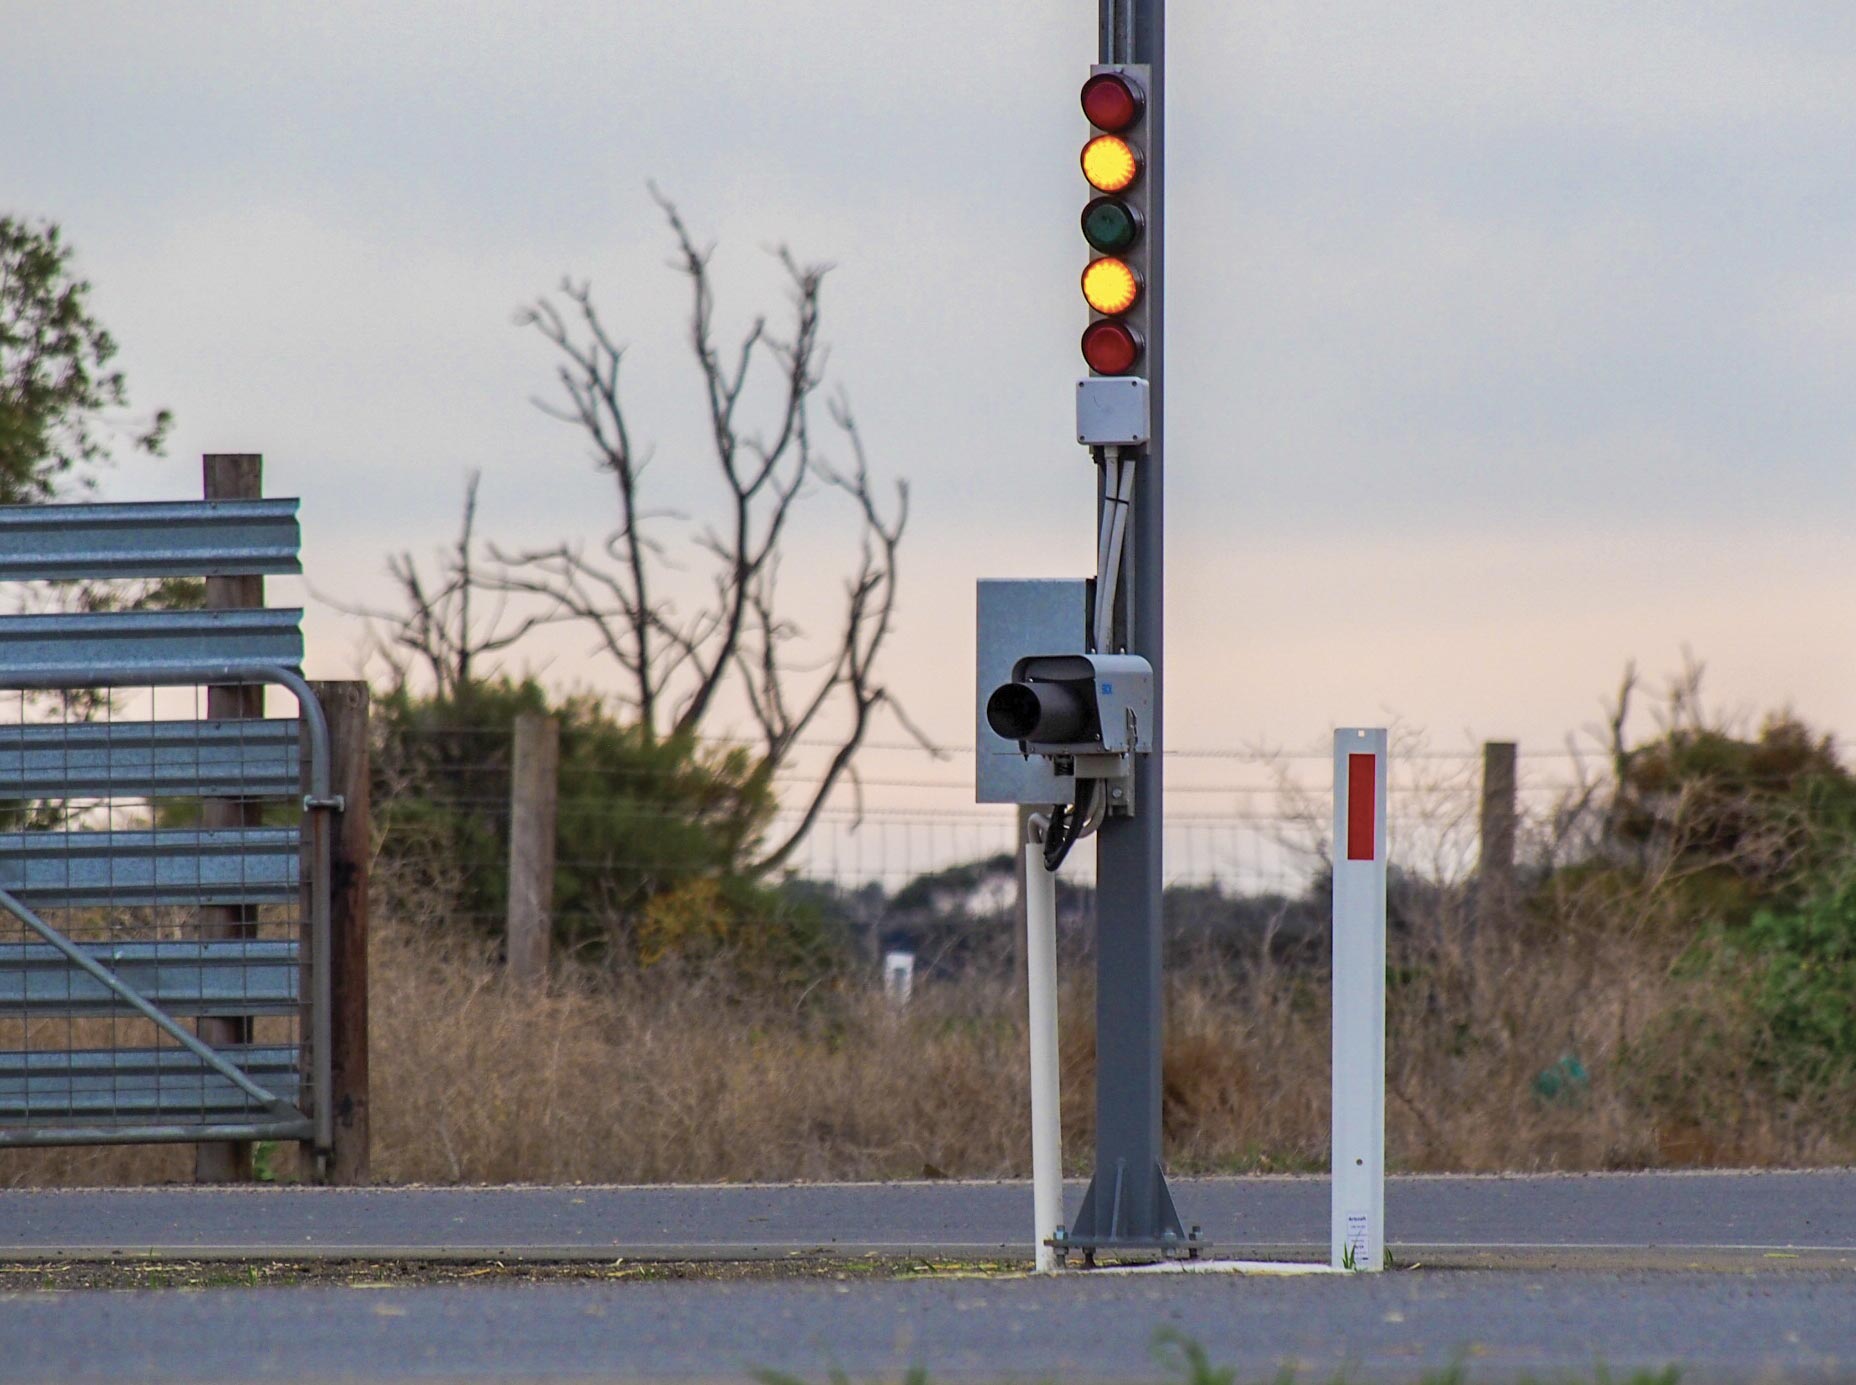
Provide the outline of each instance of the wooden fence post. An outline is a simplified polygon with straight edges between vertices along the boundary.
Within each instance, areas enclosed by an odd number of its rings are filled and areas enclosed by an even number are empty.
[[[1481,800],[1477,903],[1477,922],[1488,926],[1503,918],[1513,905],[1517,814],[1517,745],[1511,742],[1486,742],[1483,747],[1483,776]]]
[[[559,738],[559,721],[539,714],[523,713],[515,719],[511,783],[506,949],[508,975],[518,984],[540,983],[548,973],[555,869]]]
[[[371,858],[371,816],[369,746],[370,689],[364,681],[332,681],[311,684],[327,718],[330,734],[331,792],[343,800],[343,809],[333,817],[330,845],[331,1090],[326,1096],[333,1112],[333,1147],[327,1172],[328,1181],[340,1185],[360,1184],[368,1179],[370,1148],[369,1109],[369,1011],[368,1007],[369,865]]]
[[[203,459],[203,495],[206,500],[248,500],[262,497],[262,457],[257,454],[204,454]],[[195,1180],[208,1183],[252,1181],[252,1144],[244,1142],[214,1142],[195,1145]],[[205,607],[211,610],[263,608],[265,579],[259,575],[213,576],[205,578]],[[265,690],[256,684],[208,687],[206,713],[213,720],[263,718]],[[202,939],[255,937],[257,913],[253,906],[202,906],[199,917]],[[261,804],[233,799],[206,799],[202,804],[202,824],[207,830],[261,826]],[[215,1048],[251,1042],[252,1025],[249,1017],[203,1017],[196,1022],[201,1040]]]

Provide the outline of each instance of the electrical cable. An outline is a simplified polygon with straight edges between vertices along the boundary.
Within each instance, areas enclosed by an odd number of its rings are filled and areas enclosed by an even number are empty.
[[[1097,597],[1093,635],[1096,653],[1109,653],[1113,630],[1114,611],[1133,489],[1135,463],[1120,459],[1121,448],[1105,448],[1105,511],[1099,527]]]
[[[1054,871],[1060,866],[1069,846],[1063,839],[1070,808],[1063,804],[1054,804],[1051,808],[1048,825],[1042,839],[1044,861],[1046,869]]]
[[[1091,787],[1091,795],[1088,811],[1075,833],[1075,838],[1080,839],[1093,834],[1099,827],[1106,816],[1109,800],[1106,783],[1099,780],[1086,781]]]
[[[1118,487],[1119,448],[1099,447],[1092,450],[1098,464],[1098,524],[1096,566],[1095,607],[1091,614],[1089,629],[1093,652],[1106,652],[1095,635],[1101,623],[1101,588],[1109,561],[1109,546],[1112,536],[1112,513],[1115,495]]]
[[[1102,447],[1095,449],[1099,464],[1099,491],[1095,597],[1095,603],[1090,622],[1090,636],[1094,652],[1107,653],[1101,636],[1104,609],[1103,591],[1109,569],[1115,499],[1119,486],[1119,447]]]
[[[1123,567],[1127,533],[1130,527],[1136,467],[1131,458],[1122,463],[1113,521],[1109,570],[1111,575],[1109,612],[1112,620],[1119,579]]]
[[[1086,810],[1081,801],[1074,806],[1057,805],[1054,809],[1050,828],[1045,837],[1044,854],[1046,869],[1054,872],[1060,868],[1070,849],[1078,838],[1080,821]],[[1079,785],[1079,799],[1083,791]],[[1094,786],[1094,781],[1084,781]],[[1095,793],[1093,786],[1089,792]]]
[[[1133,489],[1134,465],[1132,458],[1124,460],[1121,446],[1105,446],[1099,449],[1101,514],[1098,523],[1097,577],[1091,634],[1093,650],[1100,655],[1112,652],[1115,607]],[[1046,838],[1046,866],[1055,870],[1075,842],[1096,832],[1107,814],[1109,798],[1106,784],[1097,779],[1078,782],[1078,802]]]

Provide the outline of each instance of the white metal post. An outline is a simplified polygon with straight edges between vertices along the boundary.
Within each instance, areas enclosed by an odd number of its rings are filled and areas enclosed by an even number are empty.
[[[1025,883],[1033,1172],[1035,1265],[1040,1273],[1056,1269],[1056,1250],[1048,1243],[1063,1220],[1060,1071],[1055,930],[1055,874],[1045,868],[1043,843],[1032,840],[1025,845]]]
[[[1330,1253],[1333,1267],[1372,1271],[1384,1268],[1384,1158],[1387,732],[1384,728],[1343,728],[1334,732],[1332,1161]]]

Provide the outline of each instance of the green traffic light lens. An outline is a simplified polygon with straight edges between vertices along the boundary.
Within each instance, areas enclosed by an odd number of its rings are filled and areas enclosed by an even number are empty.
[[[1089,203],[1082,214],[1081,227],[1086,240],[1097,251],[1107,254],[1119,254],[1130,248],[1141,235],[1141,221],[1136,210],[1115,197],[1098,197]]]

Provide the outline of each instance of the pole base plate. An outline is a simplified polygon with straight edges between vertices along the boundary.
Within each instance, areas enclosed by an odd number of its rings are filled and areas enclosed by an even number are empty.
[[[1108,1192],[1105,1217],[1100,1174],[1092,1179],[1072,1229],[1060,1227],[1048,1243],[1056,1250],[1060,1263],[1071,1253],[1081,1254],[1086,1264],[1093,1265],[1099,1255],[1127,1258],[1198,1259],[1211,1242],[1204,1238],[1198,1225],[1187,1229],[1181,1222],[1161,1168],[1154,1166],[1150,1224],[1139,1225],[1145,1218],[1135,1211],[1125,1175],[1125,1164],[1118,1164]]]

